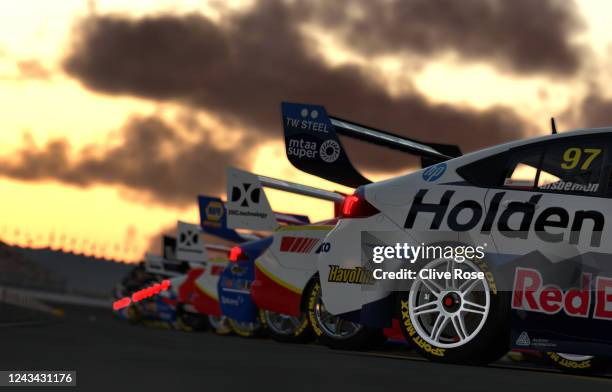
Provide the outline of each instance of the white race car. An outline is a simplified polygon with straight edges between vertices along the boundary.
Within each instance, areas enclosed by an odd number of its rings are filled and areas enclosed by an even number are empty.
[[[226,309],[223,313],[254,314],[245,310],[252,302],[259,311],[259,321],[274,339],[284,341],[306,341],[315,335],[325,342],[326,337],[316,323],[309,320],[307,310],[314,302],[310,299],[316,283],[318,255],[329,251],[329,246],[323,240],[336,222],[335,218],[311,224],[308,220],[298,220],[295,215],[273,213],[263,187],[276,189],[332,202],[339,206],[345,198],[342,194],[254,174],[228,167],[228,227],[271,232],[270,236],[257,242],[257,246],[242,246],[236,250],[242,260],[234,260],[246,270],[254,269],[253,276],[248,293],[248,298],[232,301],[228,298],[227,304],[236,303],[233,309]],[[351,323],[345,323],[341,318],[331,317],[326,323],[338,325],[347,333]],[[232,278],[232,285],[236,285],[236,278]],[[226,288],[235,292],[233,287]]]
[[[503,355],[510,347],[543,352],[562,368],[577,371],[604,366],[612,347],[612,245],[609,218],[612,214],[611,168],[612,128],[579,130],[503,144],[461,156],[457,147],[423,143],[332,117],[321,106],[283,103],[283,121],[288,158],[297,168],[330,180],[359,188],[345,200],[340,220],[325,239],[330,251],[319,254],[319,275],[322,292],[321,309],[373,329],[388,326],[393,318],[398,316],[405,336],[421,354],[433,360],[460,363],[486,363]],[[352,166],[336,133],[421,156],[425,168],[399,177],[375,183],[370,182]]]

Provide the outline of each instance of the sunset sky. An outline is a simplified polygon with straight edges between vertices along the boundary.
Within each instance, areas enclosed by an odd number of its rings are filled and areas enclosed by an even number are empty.
[[[432,1],[426,0],[373,2],[366,0],[326,1],[228,1],[81,0],[0,2],[0,202],[0,239],[9,243],[58,246],[126,260],[139,260],[153,237],[179,220],[198,222],[196,194],[224,195],[226,164],[263,174],[334,190],[351,191],[293,169],[284,154],[279,106],[281,100],[320,103],[339,116],[426,141],[458,143],[465,152],[516,138],[547,133],[549,117],[555,115],[560,129],[612,124],[612,24],[608,23],[612,10],[610,1]],[[380,179],[411,170],[415,162],[397,153],[377,154],[381,151],[350,142],[349,155],[371,178]],[[270,190],[271,206],[280,211],[308,213],[312,219],[328,218],[333,209],[325,203]]]

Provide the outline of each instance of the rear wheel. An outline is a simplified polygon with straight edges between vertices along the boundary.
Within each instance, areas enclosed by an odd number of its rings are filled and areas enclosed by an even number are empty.
[[[548,362],[554,367],[566,373],[577,374],[587,374],[602,373],[611,369],[612,367],[610,361],[605,358],[594,356],[552,352],[546,352],[545,356]]]
[[[137,307],[135,306],[129,306],[126,310],[126,317],[130,324],[138,324],[142,322],[142,317]]]
[[[177,323],[180,330],[191,332],[192,331],[204,331],[208,329],[209,325],[207,316],[202,314],[190,312],[185,309],[181,303],[177,309]]]
[[[208,315],[207,317],[210,328],[213,332],[219,335],[228,335],[233,332],[231,327],[229,324],[229,319],[225,316],[220,316]]]
[[[228,318],[228,323],[232,331],[236,334],[242,337],[249,338],[259,337],[263,334],[263,330],[261,322],[257,319],[252,322],[243,322]]]
[[[507,292],[498,292],[494,277],[483,260],[475,261],[466,260],[460,263],[444,259],[436,259],[426,264],[422,269],[453,272],[454,268],[468,272],[485,272],[483,279],[421,279],[418,275],[408,292],[400,292],[398,300],[402,330],[408,341],[413,344],[415,349],[424,356],[434,361],[454,363],[487,363],[497,359],[507,352],[509,344],[510,320],[509,297]]]
[[[334,349],[355,350],[369,349],[382,344],[386,339],[381,329],[373,328],[369,327],[343,319],[328,312],[322,300],[322,292],[320,282],[317,280],[306,289],[308,318],[313,331],[320,343]]]
[[[303,312],[299,317],[292,316],[261,309],[259,312],[260,321],[265,327],[269,335],[275,340],[282,342],[294,342],[298,343],[311,341],[314,337],[313,333],[308,321],[307,313]]]

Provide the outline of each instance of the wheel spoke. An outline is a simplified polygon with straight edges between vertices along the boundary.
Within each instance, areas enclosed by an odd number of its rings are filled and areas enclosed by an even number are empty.
[[[463,310],[467,312],[480,314],[482,315],[486,314],[487,310],[487,307],[464,299],[463,302]]]
[[[438,316],[435,321],[430,334],[430,338],[435,342],[438,342],[442,331],[448,322],[448,317],[444,315],[441,313],[439,313]]]
[[[336,317],[335,323],[336,333],[340,335],[342,334],[342,328],[344,324],[344,320],[341,318],[340,317]]]
[[[439,295],[443,290],[443,288],[433,281],[428,279],[425,279],[421,281],[425,287],[426,286],[429,289],[434,296],[438,297]]]
[[[437,300],[436,300],[417,306],[410,312],[416,316],[423,314],[430,313],[437,311],[438,311],[438,307]]]
[[[455,282],[452,267],[453,267],[453,263],[452,259],[449,259],[447,263],[447,267],[446,272],[450,272],[450,277],[449,279],[445,279],[445,285],[446,289],[454,289],[455,287]]]
[[[468,280],[464,282],[459,286],[458,290],[464,295],[469,293],[481,280],[479,279],[474,279],[472,280]]]
[[[465,325],[464,320],[460,313],[456,313],[456,314],[452,316],[452,323],[455,330],[461,341],[468,337],[468,333]]]
[[[334,316],[329,313],[325,313],[321,314],[321,318],[320,316],[322,322],[325,323],[333,322],[334,320],[333,321]]]

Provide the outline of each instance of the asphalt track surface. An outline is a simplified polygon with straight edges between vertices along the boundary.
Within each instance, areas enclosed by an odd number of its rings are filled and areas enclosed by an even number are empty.
[[[1,345],[0,370],[76,370],[78,390],[107,391],[313,391],[471,391],[612,391],[612,379],[567,375],[545,369],[522,368],[502,362],[485,367],[449,365],[427,362],[396,346],[387,351],[365,352],[347,352],[331,350],[315,344],[302,345],[277,343],[268,339],[249,340],[233,336],[217,336],[211,333],[190,333],[133,326],[112,317],[110,310],[71,307],[65,309],[67,315],[58,321],[0,327]]]

